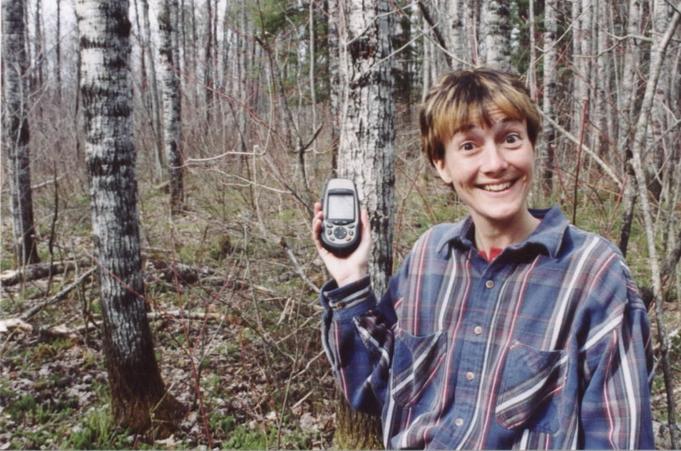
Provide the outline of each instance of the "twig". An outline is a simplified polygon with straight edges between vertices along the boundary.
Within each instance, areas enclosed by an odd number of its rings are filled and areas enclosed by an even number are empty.
[[[288,245],[284,237],[282,237],[279,242],[282,247],[285,251],[291,262],[293,263],[294,269],[301,278],[314,292],[319,293],[321,289],[313,283],[306,275],[303,270],[295,255],[291,250]]]
[[[36,305],[25,312],[19,317],[23,320],[28,320],[42,309],[47,306],[54,304],[65,298],[67,294],[86,280],[92,273],[96,271],[97,267],[93,267],[84,273],[70,285],[66,287],[49,299]]]
[[[623,185],[622,183],[614,172],[593,150],[582,144],[583,151],[590,155],[593,159],[613,181],[617,184],[618,188],[622,189]],[[575,144],[580,145],[579,140],[540,110],[538,112],[542,115],[543,119],[550,123],[558,131]]]

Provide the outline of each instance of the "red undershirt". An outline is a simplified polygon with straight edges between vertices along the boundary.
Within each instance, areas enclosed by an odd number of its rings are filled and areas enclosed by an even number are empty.
[[[493,247],[489,250],[489,254],[488,254],[484,251],[479,251],[480,256],[484,259],[489,263],[491,263],[503,250],[504,249]]]

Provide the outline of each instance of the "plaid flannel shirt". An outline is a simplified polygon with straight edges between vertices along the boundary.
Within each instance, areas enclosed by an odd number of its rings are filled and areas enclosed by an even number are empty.
[[[457,223],[434,226],[421,237],[390,282],[388,291],[378,303],[370,288],[369,277],[338,289],[333,281],[324,286],[320,300],[325,308],[322,324],[322,341],[340,387],[353,408],[382,415],[384,445],[388,448],[487,449],[512,448],[654,448],[649,388],[652,376],[651,344],[647,312],[620,253],[609,241],[570,225],[557,207],[547,210],[530,210],[542,222],[526,240],[508,247],[490,263],[481,258],[472,241],[473,224],[470,218]]]

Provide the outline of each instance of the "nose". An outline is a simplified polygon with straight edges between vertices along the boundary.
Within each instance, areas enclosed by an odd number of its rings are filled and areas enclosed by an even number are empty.
[[[494,174],[504,171],[508,167],[508,163],[505,158],[503,151],[494,141],[489,141],[485,143],[482,154],[481,171],[485,173]]]

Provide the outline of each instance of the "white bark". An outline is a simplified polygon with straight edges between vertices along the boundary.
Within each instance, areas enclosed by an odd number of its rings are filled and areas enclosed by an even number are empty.
[[[627,36],[623,60],[622,84],[618,92],[618,111],[619,115],[618,126],[617,147],[622,156],[623,165],[628,177],[624,187],[622,203],[624,212],[622,221],[623,225],[621,229],[619,247],[623,254],[626,255],[635,205],[636,192],[635,187],[635,176],[631,162],[631,145],[634,132],[633,122],[633,114],[636,96],[638,91],[636,84],[636,73],[640,58],[638,45],[632,36],[639,35],[640,31],[642,16],[640,0],[630,0],[628,9]]]
[[[660,193],[662,188],[661,171],[665,162],[670,161],[672,144],[663,135],[669,125],[668,114],[674,122],[672,99],[668,96],[671,90],[674,59],[666,58],[661,62],[662,66],[658,82],[656,86],[650,120],[651,131],[647,135],[647,148],[652,148],[643,162],[655,197],[659,199]],[[654,38],[661,39],[669,23],[673,10],[664,0],[655,0],[653,7],[653,21],[652,25]]]
[[[212,0],[206,0],[206,11],[207,15],[206,34],[204,52],[204,85],[206,117],[206,123],[210,124],[212,116],[212,112],[214,96],[213,75],[213,15]]]
[[[339,69],[339,32],[338,28],[339,18],[339,0],[327,0],[327,24],[328,30],[327,34],[329,87],[331,122],[332,168],[335,172],[337,168],[340,121],[340,101],[341,91]]]
[[[316,130],[317,126],[317,115],[316,110],[317,106],[316,91],[316,84],[317,86],[315,75],[316,66],[315,57],[315,31],[314,8],[314,2],[311,1],[309,5],[309,23],[308,27],[309,31],[309,81],[310,99],[312,119],[312,130]],[[311,145],[311,149],[313,153],[316,153],[316,144],[314,141]]]
[[[179,60],[179,56],[177,23],[178,7],[177,0],[163,0],[160,5],[158,21],[159,22],[160,40],[159,57],[161,68],[163,107],[164,139],[165,156],[168,163],[168,171],[170,190],[170,206],[172,215],[181,212],[183,200],[183,168],[181,122],[181,109],[180,78],[176,64]]]
[[[594,148],[598,148],[600,154],[608,155],[610,134],[612,121],[610,113],[611,109],[609,104],[610,94],[610,62],[611,52],[608,51],[610,44],[609,40],[608,19],[608,4],[603,0],[597,0],[597,20],[594,20],[594,29],[597,34],[597,48],[595,64],[596,64],[596,76],[594,82],[596,89],[596,99],[594,105],[593,123],[597,127],[598,133],[600,139],[594,139]]]
[[[536,56],[535,49],[536,45],[535,36],[535,23],[534,0],[529,0],[529,24],[530,58],[527,79],[527,83],[529,87],[531,99],[537,101],[536,69],[535,67],[536,63]]]
[[[142,5],[142,9],[144,32],[144,43],[142,51],[146,53],[148,62],[150,85],[152,100],[153,128],[155,143],[154,161],[155,167],[155,173],[158,178],[162,178],[163,166],[163,151],[162,128],[160,116],[161,105],[160,102],[155,60],[152,44],[150,20],[149,15],[149,5],[148,0],[140,0]]]
[[[483,0],[481,4],[480,23],[482,28],[480,34],[481,38],[480,47],[480,53],[481,59],[485,64],[497,69],[508,71],[512,70],[511,63],[511,50],[510,46],[511,28],[510,11],[508,2],[500,0]]]
[[[593,13],[592,0],[573,0],[572,10],[573,32],[573,55],[574,81],[572,115],[572,130],[577,136],[582,127],[587,128],[588,124],[585,120],[582,113],[584,102],[590,102],[590,93],[589,84],[591,80],[590,73],[592,52],[591,27],[592,11]],[[592,147],[588,138],[589,135],[585,129],[584,138],[584,142],[588,147]],[[590,111],[589,105],[587,105],[586,114]]]
[[[373,243],[370,270],[374,289],[379,295],[385,291],[392,266],[393,207],[394,199],[394,106],[392,94],[393,83],[390,71],[390,61],[385,59],[390,53],[388,3],[384,0],[354,0],[340,3],[341,21],[339,25],[340,43],[340,76],[343,89],[338,171],[340,176],[355,179],[363,205],[368,209]]]
[[[103,330],[104,348],[112,396],[113,413],[116,421],[137,430],[145,430],[151,423],[149,410],[167,401],[164,397],[165,391],[154,355],[152,338],[145,311],[144,288],[141,266],[135,171],[135,154],[131,108],[132,102],[132,85],[129,66],[131,50],[127,0],[78,0],[76,4],[80,38],[81,72],[80,90],[82,95],[87,161],[90,179],[93,239],[100,272],[101,301],[104,323]],[[156,416],[164,410],[160,408],[154,411]]]
[[[618,132],[617,143],[618,151],[626,154],[626,149],[630,147],[631,138],[633,134],[632,113],[632,108],[634,104],[636,89],[635,81],[636,73],[640,59],[639,54],[639,46],[633,37],[641,34],[640,28],[642,18],[640,0],[630,0],[629,4],[627,22],[627,36],[623,53],[621,86],[618,90]]]
[[[556,100],[557,86],[556,64],[557,54],[556,48],[558,33],[557,12],[558,0],[546,0],[544,13],[545,29],[543,40],[544,53],[543,58],[543,76],[542,83],[543,87],[542,108],[546,117],[554,117],[554,104]],[[540,165],[545,194],[550,194],[553,187],[553,171],[557,136],[555,128],[549,121],[543,121],[543,139],[540,145]]]
[[[24,14],[25,6],[23,0],[3,0],[2,11],[2,45],[4,77],[3,82],[3,151],[6,155],[10,188],[14,245],[17,265],[22,265],[38,261],[33,214],[29,149],[29,126],[27,118],[28,112],[28,85],[27,81],[28,69],[28,60],[26,51]]]
[[[127,1],[114,1],[78,0],[77,5],[81,45],[81,90],[83,97],[87,157],[91,180],[93,238],[101,267],[101,288],[105,314],[111,323],[119,326],[113,328],[111,338],[115,348],[119,349],[122,357],[132,356],[138,353],[136,335],[129,337],[125,320],[109,300],[127,299],[140,306],[133,314],[137,316],[144,313],[143,301],[134,294],[143,292],[140,258],[137,205],[137,192],[134,171],[135,155],[132,132],[132,86],[129,74],[128,63],[131,50],[128,35],[120,36],[116,27],[129,27],[127,15]]]
[[[470,62],[470,55],[466,50],[465,32],[464,27],[465,17],[464,2],[461,0],[450,0],[446,2],[446,26],[444,35],[448,50],[452,56],[452,69],[456,70],[464,67],[463,62]]]
[[[464,24],[465,36],[468,38],[466,44],[468,48],[469,56],[470,60],[473,65],[479,65],[485,61],[480,54],[480,48],[483,34],[481,32],[479,25],[481,21],[479,20],[481,11],[480,2],[485,0],[470,0],[464,2]]]

